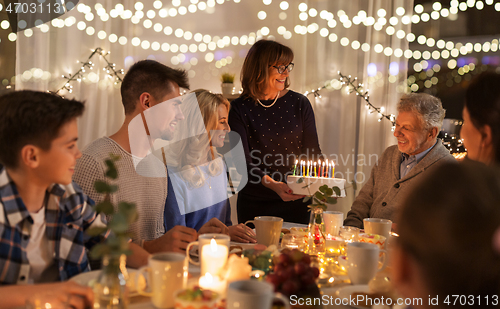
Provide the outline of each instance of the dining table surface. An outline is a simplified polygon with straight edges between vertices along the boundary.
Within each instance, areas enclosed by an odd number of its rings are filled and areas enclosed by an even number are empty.
[[[356,286],[352,286],[347,280],[347,283],[341,283],[330,286],[319,284],[322,300],[328,300],[329,304],[321,306],[325,309],[332,308],[362,308],[362,307],[343,305],[335,305],[335,299],[339,296],[346,297],[343,295],[350,295],[352,290],[356,290]],[[145,296],[137,295],[130,298],[129,309],[156,309],[152,303],[149,297]],[[189,273],[188,282],[188,286],[196,285],[200,275],[200,270],[199,266],[190,263],[188,273]],[[307,228],[309,225],[288,222],[284,222],[282,228],[285,229],[289,229],[293,227],[303,228]],[[231,241],[230,245],[242,246],[243,250],[251,248],[256,244],[240,243]],[[360,288],[362,289],[366,289],[366,285]]]

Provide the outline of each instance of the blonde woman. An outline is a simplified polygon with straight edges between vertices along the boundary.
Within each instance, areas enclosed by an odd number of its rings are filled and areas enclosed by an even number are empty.
[[[254,233],[242,224],[232,226],[230,205],[227,196],[227,187],[226,168],[222,157],[215,149],[223,146],[225,138],[230,129],[227,121],[230,104],[221,94],[213,94],[206,90],[199,89],[192,92],[192,96],[185,99],[182,105],[185,120],[180,125],[177,141],[169,146],[166,153],[168,170],[168,192],[165,208],[164,219],[166,231],[177,225],[187,226],[198,230],[212,218],[217,218],[228,226],[232,241],[247,242],[255,242]]]

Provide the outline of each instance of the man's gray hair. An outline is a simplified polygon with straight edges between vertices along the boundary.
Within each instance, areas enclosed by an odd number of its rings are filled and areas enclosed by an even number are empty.
[[[442,106],[441,100],[438,98],[429,94],[423,93],[411,93],[409,94],[405,94],[401,97],[397,107],[398,112],[413,112],[420,116],[424,129],[429,129],[433,127],[437,127],[439,131],[444,120],[446,110]]]

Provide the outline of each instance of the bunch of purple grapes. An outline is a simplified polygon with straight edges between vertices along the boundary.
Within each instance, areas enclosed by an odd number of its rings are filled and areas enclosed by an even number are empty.
[[[296,249],[284,249],[279,256],[274,258],[274,272],[267,275],[266,277],[266,281],[274,285],[275,291],[288,296],[296,294],[301,291],[307,290],[311,285],[315,285],[315,281],[319,274],[319,268],[310,266],[311,260],[310,256]]]

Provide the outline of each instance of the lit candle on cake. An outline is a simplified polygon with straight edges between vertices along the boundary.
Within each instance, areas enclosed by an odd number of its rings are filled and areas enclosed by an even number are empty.
[[[216,240],[211,238],[211,243],[203,246],[201,252],[201,269],[213,275],[218,275],[223,267],[225,266],[228,256],[228,247],[224,245],[217,244]]]
[[[301,163],[302,167],[302,171],[301,176],[305,176],[305,163],[302,159]]]
[[[335,170],[335,164],[332,160],[332,171],[331,178],[335,178],[334,174]]]
[[[305,176],[308,177],[309,177],[310,169],[310,161],[308,161],[307,164],[307,172]]]
[[[296,160],[295,163],[293,171],[293,176],[297,175],[296,174],[296,171],[298,160]]]
[[[315,163],[314,161],[314,173],[313,177],[317,177],[317,176],[316,161]]]

